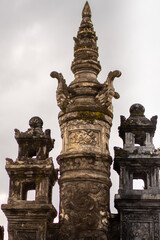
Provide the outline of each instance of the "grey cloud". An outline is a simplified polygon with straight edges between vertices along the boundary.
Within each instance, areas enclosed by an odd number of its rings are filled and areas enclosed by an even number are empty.
[[[9,179],[4,168],[6,156],[15,159],[17,155],[17,144],[14,139],[14,127],[24,131],[28,128],[28,122],[31,117],[38,114],[44,121],[44,128],[51,128],[53,137],[57,140],[55,148],[51,153],[54,159],[54,162],[61,149],[61,142],[58,122],[57,118],[59,110],[56,104],[56,99],[55,94],[57,86],[57,82],[49,77],[51,70],[62,72],[68,84],[73,80],[73,75],[70,70],[71,62],[73,59],[73,47],[74,45],[73,36],[76,36],[81,20],[81,12],[84,5],[85,1],[61,0],[16,0],[12,1],[6,0],[2,0],[0,11],[0,29],[1,33],[0,50],[0,101],[1,105],[0,112],[0,124],[1,128],[0,133],[1,138],[0,143],[0,180],[2,184],[0,186],[0,193],[4,193],[8,195],[8,183]],[[124,0],[99,0],[101,1],[89,0],[92,11],[92,18],[95,30],[98,36],[99,57],[102,67],[102,72],[98,75],[99,81],[104,82],[109,71],[119,69],[122,73],[122,77],[116,80],[114,84],[117,92],[122,96],[119,100],[114,100],[114,116],[113,125],[110,142],[110,148],[113,157],[113,146],[117,145],[121,147],[122,143],[118,136],[117,128],[119,124],[119,115],[129,116],[129,108],[133,103],[138,102],[142,103],[146,109],[146,116],[150,117],[156,114],[160,115],[159,104],[159,70],[160,48],[159,40],[160,38],[160,14],[159,16],[160,5],[159,0],[149,1],[151,0],[136,0],[132,1]],[[113,184],[112,199],[114,194],[118,187],[117,181],[117,177],[114,172],[112,180]],[[155,138],[156,148],[159,144],[159,122]],[[5,224],[2,210],[0,212],[1,225]],[[55,199],[56,204],[59,201]]]

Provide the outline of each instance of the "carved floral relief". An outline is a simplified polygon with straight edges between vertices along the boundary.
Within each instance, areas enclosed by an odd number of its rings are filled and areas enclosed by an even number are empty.
[[[72,145],[76,144],[83,145],[87,144],[88,145],[94,145],[99,144],[99,133],[95,131],[83,129],[84,130],[70,131],[69,134],[69,144]]]

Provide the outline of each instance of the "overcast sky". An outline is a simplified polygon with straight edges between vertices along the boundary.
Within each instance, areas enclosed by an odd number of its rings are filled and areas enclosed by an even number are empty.
[[[18,146],[14,138],[14,128],[18,128],[21,131],[26,131],[29,127],[28,122],[31,117],[38,115],[44,120],[44,129],[51,128],[52,136],[56,140],[54,149],[50,154],[53,158],[55,166],[57,167],[56,158],[60,152],[61,148],[61,141],[59,127],[57,118],[59,110],[56,103],[56,95],[57,81],[49,76],[51,71],[55,71],[62,72],[68,84],[73,80],[73,75],[70,69],[71,63],[73,59],[73,51],[74,43],[73,38],[77,33],[81,20],[81,13],[86,0],[1,0],[0,13],[0,29],[1,33],[0,42],[0,100],[1,104],[0,117],[0,203],[7,203],[9,184],[9,178],[5,170],[5,158],[8,157],[15,160],[17,156]],[[113,100],[114,112],[114,118],[110,141],[110,151],[113,157],[113,146],[122,146],[122,142],[118,135],[118,130],[120,115],[129,116],[129,109],[132,104],[137,103],[141,103],[146,109],[145,115],[150,118],[154,115],[160,115],[160,76],[159,78],[160,67],[160,0],[88,0],[92,11],[92,20],[98,37],[99,57],[102,66],[102,70],[97,79],[102,83],[106,80],[107,75],[109,71],[118,69],[122,72],[122,76],[115,80],[115,88],[121,97],[117,100]],[[118,178],[116,173],[112,173],[111,209],[113,213],[113,198],[118,188]],[[154,141],[156,148],[160,146],[160,123],[158,119],[157,129]],[[0,225],[4,225],[6,230],[6,218],[0,209]],[[55,207],[58,206],[58,197],[54,196]],[[7,240],[7,234],[4,239]]]

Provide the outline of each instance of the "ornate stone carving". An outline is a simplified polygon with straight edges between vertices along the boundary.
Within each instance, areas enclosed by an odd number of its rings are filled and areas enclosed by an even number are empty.
[[[71,68],[73,73],[76,73],[82,70],[87,69],[88,69],[89,66],[91,70],[97,74],[98,74],[101,69],[100,63],[97,61],[98,55],[98,48],[96,43],[97,41],[97,37],[94,31],[93,26],[91,19],[91,11],[88,3],[87,1],[82,12],[82,21],[78,32],[77,37],[74,37],[75,44],[74,51],[74,61],[72,62],[72,66]]]
[[[31,118],[29,122],[30,128],[25,132],[21,132],[17,129],[15,129],[15,137],[19,145],[19,150],[18,159],[22,159],[21,160],[28,158],[36,157],[39,159],[44,159],[48,158],[48,155],[54,146],[54,139],[51,139],[50,135],[50,131],[48,128],[44,133],[42,129],[43,123],[42,119],[36,116],[36,117]]]
[[[83,145],[94,145],[99,144],[98,132],[92,131],[93,130],[84,129],[82,130],[73,131],[69,132],[69,144],[72,145],[76,144]]]
[[[146,118],[144,114],[145,110],[145,108],[140,104],[133,104],[130,108],[130,115],[128,119],[127,119],[123,116],[121,116],[121,124],[119,128],[119,135],[122,139],[125,144],[127,145],[128,141],[130,141],[130,144],[139,144],[140,146],[144,146],[153,145],[152,143],[152,139],[154,135],[156,127],[157,121],[157,116],[153,116],[150,120]],[[133,135],[134,140],[131,141],[130,138],[128,140],[126,133],[130,133],[132,138]]]
[[[60,109],[64,112],[65,112],[67,105],[71,103],[71,99],[70,97],[71,93],[69,92],[69,88],[67,87],[65,79],[64,79],[62,74],[55,71],[52,71],[54,72],[50,72],[52,73],[50,74],[52,78],[57,78],[58,82],[58,87],[56,93],[57,103]]]
[[[101,184],[93,182],[80,182],[76,182],[72,184],[61,184],[61,197],[62,195],[60,218],[62,226],[61,231],[61,235],[67,239],[79,239],[79,237],[85,237],[85,233],[95,229],[99,229],[99,231],[95,231],[96,234],[102,231],[102,232],[106,233],[109,224],[108,220],[110,216],[109,210],[110,209],[106,208],[108,201],[108,188],[105,184]],[[74,223],[74,233],[71,227]],[[62,228],[64,223],[65,229]],[[91,236],[94,236],[93,231]],[[95,239],[100,239],[99,237]]]
[[[101,105],[103,107],[107,108],[112,112],[113,112],[112,105],[112,99],[113,97],[117,99],[120,97],[118,93],[114,91],[116,90],[114,89],[113,85],[113,81],[115,77],[119,77],[121,76],[121,72],[117,70],[116,71],[110,72],[108,75],[107,79],[103,85],[102,84],[102,89],[100,90],[96,96],[96,98]]]
[[[90,171],[94,170],[104,172],[108,177],[110,174],[110,170],[111,158],[110,160],[105,158],[103,160],[103,157],[95,159],[95,158],[90,156],[86,157],[78,156],[80,157],[76,156],[75,157],[71,157],[65,158],[65,160],[61,159],[63,160],[59,159],[58,161],[60,165],[61,170],[61,174],[63,174],[63,172],[71,170],[78,170],[76,169],[82,170],[86,170]]]
[[[107,122],[95,119],[93,123],[89,121],[80,119],[76,119],[76,120],[67,121],[61,125],[61,130],[63,141],[62,149],[62,153],[66,153],[68,151],[83,151],[87,152],[91,151],[92,152],[105,154],[109,155],[108,143],[110,134],[110,124]]]

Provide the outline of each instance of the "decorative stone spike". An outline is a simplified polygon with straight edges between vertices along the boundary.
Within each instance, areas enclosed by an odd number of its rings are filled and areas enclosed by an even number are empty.
[[[83,9],[82,14],[82,18],[88,17],[91,18],[91,11],[88,1],[86,1],[86,3]]]
[[[82,14],[82,19],[77,36],[78,37],[74,37],[75,42],[74,51],[74,60],[71,67],[73,73],[76,75],[86,70],[88,72],[89,70],[92,74],[96,75],[100,72],[101,68],[99,61],[97,61],[98,56],[97,37],[94,31],[93,25],[91,19],[91,11],[88,2],[86,2]]]

